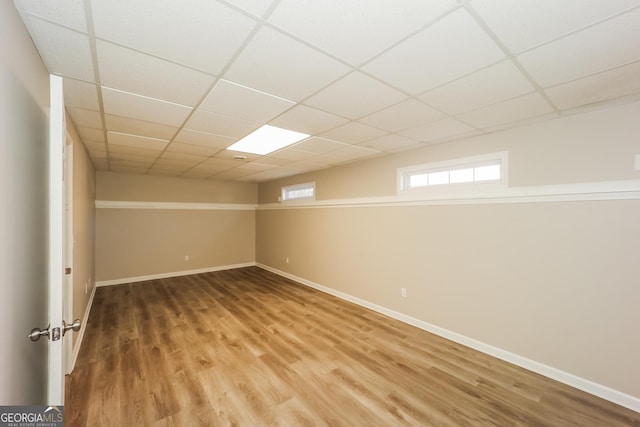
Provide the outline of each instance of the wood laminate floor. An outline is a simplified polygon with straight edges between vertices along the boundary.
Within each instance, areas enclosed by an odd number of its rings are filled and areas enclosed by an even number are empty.
[[[532,425],[561,426],[640,426],[639,414],[387,317],[298,284],[256,267],[101,288],[97,291],[74,373],[67,379],[66,422],[67,426],[343,426],[489,426]]]

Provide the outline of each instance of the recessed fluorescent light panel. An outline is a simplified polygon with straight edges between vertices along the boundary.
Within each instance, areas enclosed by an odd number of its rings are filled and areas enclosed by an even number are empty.
[[[228,147],[227,150],[237,151],[261,155],[265,155],[300,141],[310,136],[303,133],[288,130],[268,125],[265,125]]]

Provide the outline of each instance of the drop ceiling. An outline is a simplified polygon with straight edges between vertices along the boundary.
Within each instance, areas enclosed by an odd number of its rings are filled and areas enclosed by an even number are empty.
[[[583,110],[640,99],[640,0],[322,0],[13,0],[50,72],[63,77],[66,108],[97,169],[107,171],[259,182],[540,121]],[[308,139],[265,156],[233,152],[225,148],[266,123],[310,135]]]

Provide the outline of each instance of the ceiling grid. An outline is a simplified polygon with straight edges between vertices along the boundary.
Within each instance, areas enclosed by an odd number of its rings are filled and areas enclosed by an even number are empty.
[[[63,3],[37,0],[13,0],[50,72],[64,77],[67,110],[98,170],[259,182],[523,125],[589,109],[640,100],[640,45],[632,40],[640,40],[640,0],[433,0],[325,0],[183,0],[67,0]],[[266,124],[308,134],[308,138],[264,156],[231,151],[226,148]]]

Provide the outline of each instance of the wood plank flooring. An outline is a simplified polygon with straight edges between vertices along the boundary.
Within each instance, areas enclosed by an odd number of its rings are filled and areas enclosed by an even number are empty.
[[[66,426],[493,426],[640,426],[639,414],[363,308],[300,285],[257,267],[101,288],[97,290],[76,368],[67,381]]]

